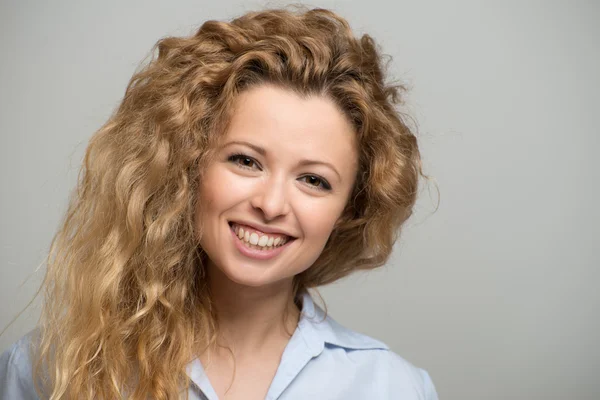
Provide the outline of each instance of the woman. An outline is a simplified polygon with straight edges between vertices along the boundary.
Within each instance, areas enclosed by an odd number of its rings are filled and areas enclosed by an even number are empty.
[[[200,399],[437,399],[430,376],[393,353],[385,344],[340,326],[315,305],[307,290],[339,279],[354,271],[379,267],[387,260],[404,221],[411,215],[422,170],[416,139],[394,109],[400,88],[385,85],[380,56],[370,36],[355,39],[346,21],[328,10],[316,9],[299,12],[272,10],[247,14],[229,23],[208,20],[193,37],[160,39],[157,58],[135,74],[117,111],[89,142],[79,183],[62,226],[52,244],[44,285],[45,300],[40,327],[18,342],[0,358],[0,393],[3,399],[63,398]]]

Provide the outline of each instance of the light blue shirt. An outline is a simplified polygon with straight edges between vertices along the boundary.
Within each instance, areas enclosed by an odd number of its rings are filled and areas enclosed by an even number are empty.
[[[325,317],[321,308],[315,305],[309,294],[304,294],[302,314],[298,326],[285,349],[275,376],[266,395],[266,400],[351,399],[438,400],[435,388],[427,372],[414,366],[390,350],[384,343],[341,326],[329,316]],[[29,356],[29,343],[34,336],[32,332],[22,338],[0,356],[0,400],[38,400],[32,378],[32,363]],[[188,395],[191,400],[219,400],[206,375],[200,360],[196,359],[188,365],[187,370],[192,382]]]

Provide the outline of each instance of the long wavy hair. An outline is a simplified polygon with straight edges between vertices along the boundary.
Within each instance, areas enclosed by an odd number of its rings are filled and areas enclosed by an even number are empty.
[[[404,86],[386,83],[384,58],[371,36],[354,37],[347,21],[327,9],[282,9],[248,13],[230,22],[207,21],[190,37],[167,37],[158,41],[149,60],[133,75],[123,99],[113,115],[91,138],[66,216],[51,245],[43,287],[45,299],[40,324],[40,338],[34,372],[42,381],[36,388],[51,399],[179,398],[190,386],[185,366],[214,341],[217,324],[205,273],[206,256],[198,244],[198,232],[193,221],[201,173],[230,122],[235,97],[253,85],[272,84],[303,96],[320,95],[333,100],[354,125],[359,153],[359,171],[348,204],[317,262],[294,279],[295,293],[335,281],[357,270],[372,269],[385,264],[416,200],[420,176],[424,176],[416,137],[397,109]]]

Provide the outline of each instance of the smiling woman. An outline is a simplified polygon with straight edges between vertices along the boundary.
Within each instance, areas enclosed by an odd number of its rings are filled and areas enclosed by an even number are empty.
[[[304,99],[291,91],[271,85],[261,85],[245,91],[237,98],[233,117],[214,161],[209,164],[201,181],[195,225],[204,229],[199,241],[202,248],[209,255],[208,270],[217,266],[232,280],[242,285],[266,287],[277,285],[285,298],[292,299],[293,278],[310,267],[321,254],[337,220],[345,208],[357,174],[357,152],[353,127],[332,100],[317,93]],[[274,249],[275,240],[286,243]],[[232,224],[237,233],[232,236]],[[306,162],[307,156],[314,160]]]
[[[432,400],[438,398],[428,374],[406,361],[377,340],[342,327],[315,305],[308,290],[337,280],[357,270],[378,268],[388,260],[403,223],[411,215],[422,170],[416,138],[394,109],[401,87],[386,84],[377,47],[370,36],[354,37],[346,21],[330,11],[320,9],[293,11],[283,9],[249,13],[229,22],[208,21],[191,37],[168,37],[157,42],[158,56],[133,76],[120,107],[90,141],[77,190],[50,252],[44,287],[46,296],[40,326],[0,357],[0,397],[10,399],[62,398],[201,399],[373,399]]]

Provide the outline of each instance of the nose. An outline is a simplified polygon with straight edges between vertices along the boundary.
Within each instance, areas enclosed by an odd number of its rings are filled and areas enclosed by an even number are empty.
[[[285,179],[282,177],[271,176],[266,178],[256,186],[256,190],[251,200],[251,204],[253,208],[261,210],[266,220],[272,220],[278,217],[289,213],[290,207],[287,196]]]

